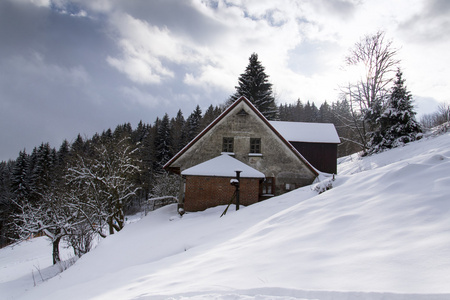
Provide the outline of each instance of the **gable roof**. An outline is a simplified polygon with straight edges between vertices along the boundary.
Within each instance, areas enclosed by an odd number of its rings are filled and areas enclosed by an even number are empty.
[[[320,143],[340,143],[340,140],[334,125],[330,123],[317,123],[297,122],[275,121],[269,121],[270,124],[287,140],[291,142],[297,142]]]
[[[246,178],[265,178],[265,175],[261,172],[230,156],[226,154],[221,155],[187,169],[181,172],[181,175],[202,176],[230,177],[236,177],[236,171],[242,171],[239,177]]]
[[[316,176],[319,174],[317,170],[295,149],[289,141],[285,139],[251,102],[250,102],[246,97],[242,96],[233,103],[221,114],[203,130],[192,140],[183,148],[166,163],[163,167],[164,169],[169,168],[172,163],[174,162],[202,137],[221,120],[227,115],[239,104],[243,102],[265,123],[284,144],[305,164]]]

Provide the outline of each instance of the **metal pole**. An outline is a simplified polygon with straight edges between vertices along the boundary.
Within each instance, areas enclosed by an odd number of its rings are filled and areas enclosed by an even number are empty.
[[[237,184],[236,185],[236,211],[239,210],[240,200],[240,173],[243,171],[235,171],[236,173]]]

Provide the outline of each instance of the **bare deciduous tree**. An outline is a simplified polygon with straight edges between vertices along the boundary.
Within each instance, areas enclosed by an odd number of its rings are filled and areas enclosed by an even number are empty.
[[[43,234],[51,240],[52,244],[52,250],[53,264],[60,262],[59,245],[61,240],[75,230],[77,223],[76,215],[64,196],[56,192],[48,192],[43,194],[41,200],[37,203],[33,203],[29,201],[24,201],[16,202],[20,212],[15,215],[15,223],[17,232],[21,240],[25,240],[39,234]]]
[[[102,144],[96,148],[94,158],[86,159],[80,157],[73,167],[68,169],[68,173],[67,178],[72,186],[77,192],[71,195],[74,197],[78,197],[83,206],[82,212],[92,219],[88,222],[97,228],[100,235],[101,234],[99,225],[106,220],[109,228],[109,233],[112,234],[116,231],[120,231],[124,226],[125,222],[124,210],[126,206],[136,194],[138,189],[132,181],[133,176],[139,171],[138,163],[133,156],[134,150],[128,139],[124,139],[116,143],[112,143],[108,145]]]
[[[445,123],[450,121],[450,104],[443,102],[445,103],[440,103],[438,107],[436,112],[429,114],[424,115],[422,116],[420,121],[423,126],[428,129]]]
[[[368,137],[376,126],[376,120],[379,115],[389,90],[390,86],[394,79],[397,68],[400,62],[396,57],[398,50],[393,47],[392,42],[385,39],[385,32],[379,31],[372,35],[366,35],[350,49],[349,55],[345,59],[346,66],[362,66],[364,71],[359,80],[354,83],[350,83],[341,89],[343,98],[349,102],[354,120],[352,125],[357,127],[357,130],[363,150],[367,147]]]
[[[442,123],[449,122],[450,120],[450,104],[448,103],[441,103],[438,107],[438,112],[441,117],[442,121]]]

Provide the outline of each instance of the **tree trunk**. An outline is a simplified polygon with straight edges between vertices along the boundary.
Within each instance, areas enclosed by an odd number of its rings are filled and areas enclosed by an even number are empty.
[[[58,237],[52,242],[53,250],[52,256],[53,258],[53,265],[58,264],[56,263],[60,262],[59,244],[61,239],[61,237]]]
[[[109,233],[110,235],[114,234],[114,230],[113,217],[109,216],[107,221],[109,228]]]

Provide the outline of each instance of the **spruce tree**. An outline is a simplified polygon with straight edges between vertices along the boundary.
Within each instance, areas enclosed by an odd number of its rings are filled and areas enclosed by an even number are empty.
[[[17,237],[14,231],[13,220],[13,215],[16,208],[12,200],[14,198],[12,193],[10,189],[11,183],[12,170],[14,164],[12,160],[7,162],[1,161],[0,164],[0,248],[4,247],[12,241],[12,239]]]
[[[170,125],[172,137],[173,139],[173,150],[174,154],[178,153],[187,143],[186,123],[186,120],[185,120],[181,110],[181,108],[178,112],[176,117],[171,119]]]
[[[54,177],[54,168],[56,160],[56,153],[54,149],[52,149],[48,143],[43,143],[38,147],[36,152],[32,152],[36,154],[36,160],[31,173],[34,190],[34,198],[38,199],[42,198],[43,194],[50,190],[53,183]]]
[[[324,103],[322,103],[319,109],[319,117],[318,122],[323,123],[331,123],[332,121],[332,114],[330,105],[329,105],[326,100]]]
[[[312,105],[308,100],[304,108],[303,122],[318,122],[319,116],[319,111],[313,101]]]
[[[172,146],[173,141],[170,128],[170,122],[167,112],[157,126],[157,131],[155,139],[156,159],[156,164],[161,167],[173,156],[172,150]]]
[[[297,99],[297,102],[295,106],[293,106],[294,112],[293,110],[293,114],[292,121],[298,121],[296,122],[304,121],[304,106],[300,99],[301,98]]]
[[[30,163],[30,158],[26,151],[19,151],[19,155],[16,160],[12,171],[11,182],[11,190],[14,195],[16,200],[21,201],[28,201],[28,197],[30,196],[31,192]]]
[[[196,108],[191,114],[188,118],[186,122],[187,129],[187,133],[188,141],[190,141],[197,136],[197,135],[201,130],[202,111],[199,105],[197,105]]]
[[[396,74],[396,80],[390,94],[386,104],[382,111],[380,118],[378,119],[379,129],[379,133],[370,140],[368,153],[378,152],[388,148],[392,148],[416,140],[422,131],[420,123],[416,122],[412,96],[404,84],[405,80],[402,78],[403,74],[399,68]]]
[[[132,133],[131,138],[132,136],[132,142],[135,144],[141,143],[148,134],[148,129],[146,125],[140,120],[137,127]]]
[[[268,120],[274,120],[278,118],[278,109],[276,105],[272,90],[272,85],[268,80],[269,76],[265,73],[265,69],[260,62],[256,53],[253,53],[249,59],[249,63],[244,73],[239,76],[238,83],[239,85],[235,87],[237,92],[229,98],[228,104],[231,104],[242,96],[245,96]]]
[[[202,130],[208,126],[211,123],[219,116],[221,112],[220,108],[216,107],[213,107],[213,105],[210,105],[206,111],[201,121],[200,126],[201,130]]]

